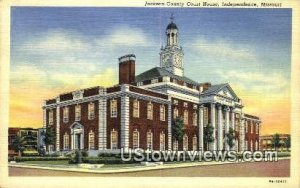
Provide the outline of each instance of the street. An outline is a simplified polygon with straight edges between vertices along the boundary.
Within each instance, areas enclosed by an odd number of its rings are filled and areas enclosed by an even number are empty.
[[[33,169],[25,168],[9,167],[9,175],[12,176],[86,176],[115,177],[119,176],[128,177],[290,177],[290,159],[286,159],[284,160],[280,160],[277,162],[255,162],[243,163],[229,164],[206,166],[202,166],[188,167],[169,169],[163,169],[135,172],[117,173],[111,174],[107,174],[85,173],[77,172],[57,171],[51,170]]]

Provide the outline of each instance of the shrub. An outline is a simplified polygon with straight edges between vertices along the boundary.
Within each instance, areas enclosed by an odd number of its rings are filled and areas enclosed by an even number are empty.
[[[62,160],[67,160],[70,158],[62,157],[15,157],[15,159],[17,162],[32,161],[47,161]]]
[[[82,158],[83,157],[88,157],[88,152],[85,150],[81,151]]]

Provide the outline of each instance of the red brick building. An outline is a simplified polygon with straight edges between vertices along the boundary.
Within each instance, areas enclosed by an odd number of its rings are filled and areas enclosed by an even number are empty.
[[[226,150],[233,149],[241,151],[247,149],[257,150],[259,145],[259,131],[261,120],[257,117],[244,114],[242,101],[227,83],[214,85],[207,83],[199,83],[184,76],[183,59],[183,51],[178,41],[179,31],[175,23],[171,22],[166,29],[167,45],[161,49],[160,58],[160,67],[156,67],[135,76],[135,55],[131,54],[119,58],[119,84],[108,88],[98,86],[60,94],[55,98],[46,100],[43,107],[44,113],[44,127],[52,126],[56,129],[57,141],[54,147],[56,151],[66,151],[80,148],[89,150],[110,151],[117,151],[121,148],[128,149],[140,148],[158,150],[197,150],[202,149],[209,150]],[[184,135],[182,141],[176,141],[172,136],[172,124],[174,117],[183,117],[184,125]],[[204,130],[209,123],[214,129],[215,141],[208,145],[203,138]],[[226,134],[231,126],[235,133],[235,148],[229,148],[226,141]]]

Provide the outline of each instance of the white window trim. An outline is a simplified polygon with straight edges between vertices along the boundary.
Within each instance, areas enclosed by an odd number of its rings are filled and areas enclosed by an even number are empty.
[[[114,149],[113,146],[113,141],[112,136],[113,138],[113,132],[116,133],[116,150],[118,147],[118,132],[113,129],[111,132],[110,138],[111,137],[110,139],[111,143],[110,147],[112,148],[110,149]]]
[[[133,149],[138,148],[139,148],[139,131],[135,130],[134,132],[133,130],[132,141],[132,145]],[[135,146],[134,141],[134,133],[137,133],[137,145],[135,148],[134,144]]]
[[[139,114],[140,109],[139,106],[140,108],[139,101],[138,100],[134,100],[133,103],[133,117],[135,118],[139,118],[139,116],[140,112]],[[137,104],[137,107],[135,107],[135,104]]]
[[[166,106],[162,105],[160,107],[160,119],[161,121],[165,121],[165,107]]]
[[[75,121],[80,121],[81,119],[81,107],[78,103],[75,107]],[[78,114],[80,115],[77,115]]]
[[[198,116],[196,112],[193,112],[193,126],[197,126],[198,125],[197,121],[198,123]]]
[[[146,137],[147,141],[146,139],[147,149],[148,149],[152,150],[153,148],[153,135],[152,131],[148,131]],[[148,136],[149,132],[151,135],[151,140],[150,138],[151,142],[151,148],[147,147],[149,146],[148,141]]]
[[[187,134],[186,134],[183,136],[183,150],[188,151],[188,137]],[[187,141],[185,142],[185,141]],[[185,139],[186,139],[186,140]]]
[[[64,107],[63,110],[63,121],[64,123],[68,123],[69,121],[69,107]]]
[[[69,140],[70,138],[68,133],[65,133],[63,139],[63,146],[64,150],[69,150],[70,148]]]
[[[188,116],[189,118],[188,114],[188,110],[184,110],[184,124],[188,124]]]
[[[153,105],[150,101],[147,105],[147,119],[149,120],[153,120]],[[150,105],[150,110],[149,108]]]
[[[111,114],[110,114],[112,118],[116,118],[118,113],[118,103],[116,99],[112,99],[110,102],[110,110]],[[115,106],[113,105],[115,102]]]
[[[49,111],[49,118],[48,123],[49,125],[53,125],[54,123],[54,113],[52,109]]]
[[[160,133],[160,151],[165,151],[165,133],[163,131]],[[161,138],[163,138],[163,142],[162,141]],[[162,144],[163,143],[163,145]],[[163,147],[162,147],[163,146]]]
[[[196,151],[197,150],[197,142],[198,142],[198,139],[196,135],[193,136],[193,140],[192,140],[192,147],[193,147],[193,151]],[[196,139],[196,140],[195,140]],[[195,141],[195,142],[194,142]]]
[[[88,137],[88,149],[90,150],[94,150],[95,148],[95,135],[93,131],[90,131]],[[93,148],[91,148],[91,142],[90,138],[91,140],[91,135],[93,135]]]
[[[88,104],[88,119],[91,120],[95,118],[95,103],[91,102]],[[93,107],[93,111],[91,110]]]

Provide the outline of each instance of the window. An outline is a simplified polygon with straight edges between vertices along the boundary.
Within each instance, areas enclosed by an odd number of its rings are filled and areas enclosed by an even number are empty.
[[[173,113],[174,119],[178,117],[178,109],[176,108],[174,108],[174,112]]]
[[[153,105],[151,102],[147,104],[147,119],[148,119],[152,120],[153,118]]]
[[[139,148],[139,133],[136,129],[133,133],[132,140],[133,138],[133,149],[138,148]]]
[[[152,150],[152,133],[153,132],[149,131],[147,133],[147,149]]]
[[[204,115],[203,113],[204,116],[203,117],[204,119],[203,120],[205,121],[203,122],[205,127],[208,123],[208,109],[209,108],[205,107],[203,109]]]
[[[188,103],[184,102],[183,105],[184,103],[184,107],[188,107]]]
[[[174,100],[173,103],[174,105],[178,105],[178,100]]]
[[[183,84],[186,88],[187,87],[187,83],[184,82]]]
[[[193,151],[196,151],[197,149],[197,137],[195,134],[193,137],[193,144],[192,142],[193,147]]]
[[[195,111],[193,114],[193,125],[196,126],[197,126],[197,113]]]
[[[117,100],[114,99],[110,101],[110,107],[111,109],[110,108],[111,112],[111,117],[117,117]]]
[[[176,151],[178,150],[178,140],[174,140],[173,143],[173,150]]]
[[[186,110],[184,110],[184,124],[188,124],[188,111]]]
[[[81,106],[80,105],[76,105],[75,108],[75,121],[80,121],[81,117]]]
[[[111,132],[111,149],[117,149],[118,145],[117,147],[118,143],[118,134],[116,130],[115,132],[114,128]]]
[[[138,118],[139,116],[139,102],[140,101],[137,100],[133,101],[133,117],[134,117]]]
[[[88,149],[89,147],[89,150],[95,149],[94,138],[94,132],[92,131],[90,131],[88,138],[89,140],[88,141],[89,145]]]
[[[248,141],[246,139],[245,144],[245,149],[248,150]]]
[[[165,151],[165,136],[164,132],[161,132],[160,135],[160,151]]]
[[[256,128],[256,134],[259,134],[259,125],[257,123]]]
[[[165,107],[166,106],[162,105],[160,107],[160,119],[161,121],[165,121]]]
[[[245,133],[249,132],[248,131],[248,121],[245,121]]]
[[[64,107],[63,110],[63,122],[66,123],[69,121],[69,108],[68,107]]]
[[[143,86],[143,82],[139,82],[138,81],[137,86]]]
[[[195,85],[193,85],[193,89],[197,89]]]
[[[253,133],[252,124],[251,120],[250,123],[250,133]]]
[[[49,113],[49,123],[48,121],[49,125],[53,125],[53,110],[50,110]]]
[[[88,108],[88,119],[91,120],[95,118],[95,104],[93,103],[89,103]]]
[[[184,151],[188,150],[188,136],[185,134],[183,137],[183,150],[186,150]]]
[[[69,137],[68,133],[65,133],[63,139],[63,146],[64,150],[69,150]]]

